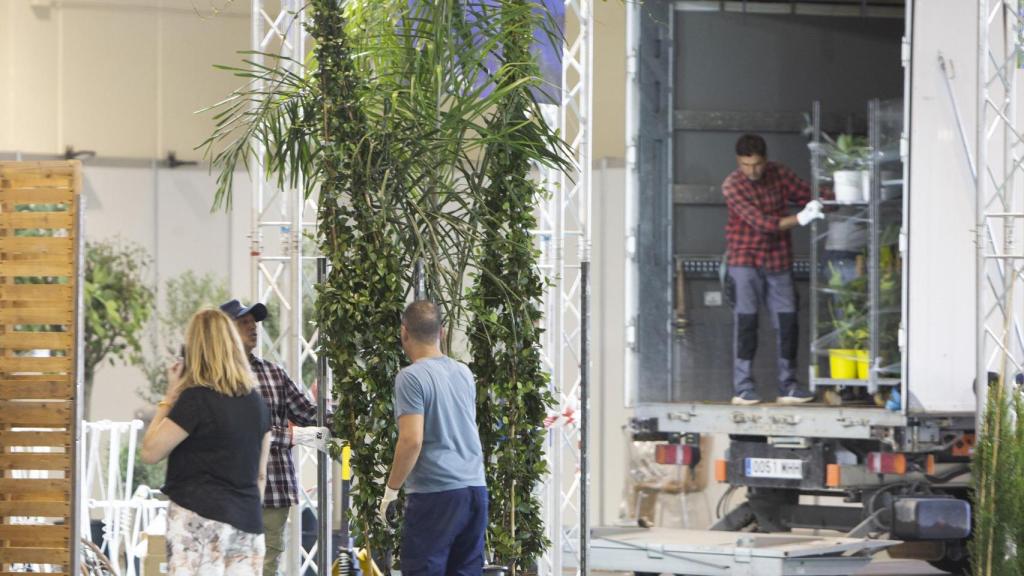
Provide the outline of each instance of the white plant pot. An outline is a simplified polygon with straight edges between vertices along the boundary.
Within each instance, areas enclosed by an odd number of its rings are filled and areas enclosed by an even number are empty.
[[[865,176],[866,171],[854,170],[842,170],[837,171],[833,174],[834,192],[836,201],[841,204],[849,204],[862,202],[864,200]]]

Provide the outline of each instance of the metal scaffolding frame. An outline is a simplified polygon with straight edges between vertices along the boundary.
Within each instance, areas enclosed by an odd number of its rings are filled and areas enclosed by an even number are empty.
[[[587,385],[586,370],[588,342],[586,335],[588,279],[591,245],[592,100],[593,54],[593,0],[564,0],[564,40],[561,62],[561,106],[545,111],[546,120],[552,124],[556,118],[562,135],[570,145],[573,155],[573,173],[541,172],[541,179],[551,187],[550,199],[539,207],[539,242],[541,250],[541,268],[549,282],[544,305],[544,357],[551,374],[551,388],[559,407],[559,413],[568,417],[551,428],[546,445],[546,455],[550,474],[543,493],[547,535],[552,544],[538,566],[541,576],[560,575],[570,568],[577,574],[587,575],[586,553],[589,543],[587,495],[589,491],[587,452]]]
[[[1023,104],[1017,79],[1024,64],[1024,16],[1019,0],[979,0],[977,153],[976,188],[976,294],[976,383],[979,423],[986,404],[988,373],[999,373],[1007,386],[1024,370],[1024,246],[1020,241],[1024,236],[1024,131],[1018,120],[1019,106]]]
[[[302,186],[281,188],[266,180],[262,166],[257,162],[251,174],[253,188],[250,245],[252,289],[252,300],[262,302],[280,314],[277,334],[269,334],[261,324],[258,348],[265,358],[281,365],[298,385],[308,389],[314,383],[304,381],[303,366],[317,363],[316,345],[317,331],[307,336],[304,332],[303,304],[314,292],[316,256],[312,254],[314,243],[308,239],[316,228],[316,198],[305,199]],[[305,60],[307,35],[304,25],[304,0],[252,0],[251,29],[252,61],[265,65],[263,54],[275,54],[286,58],[279,61],[280,65],[300,68]],[[317,573],[317,546],[308,552],[301,546],[301,511],[307,507],[318,511],[319,487],[315,472],[317,456],[315,451],[296,446],[294,454],[300,487],[299,503],[290,514],[282,565],[287,576],[298,576],[310,569]],[[257,156],[262,157],[262,146],[256,145]]]

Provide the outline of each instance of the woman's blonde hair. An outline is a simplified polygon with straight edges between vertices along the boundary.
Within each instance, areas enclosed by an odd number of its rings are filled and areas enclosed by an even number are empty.
[[[206,308],[193,315],[186,329],[185,361],[183,387],[202,386],[207,387],[229,396],[244,396],[253,390],[254,379],[239,335],[231,319],[219,309]]]

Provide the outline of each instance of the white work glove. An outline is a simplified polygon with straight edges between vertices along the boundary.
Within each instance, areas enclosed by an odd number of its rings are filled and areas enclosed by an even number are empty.
[[[322,451],[326,451],[326,447],[331,437],[329,428],[323,427],[318,427],[313,426],[309,427],[294,427],[292,430],[292,444],[304,446]]]
[[[389,525],[387,514],[389,506],[398,499],[398,490],[396,490],[386,486],[385,492],[379,506],[378,513],[379,518],[384,525]]]
[[[819,200],[812,200],[806,204],[802,210],[797,215],[797,219],[800,226],[805,226],[814,220],[823,219],[824,215],[822,211],[823,206]]]

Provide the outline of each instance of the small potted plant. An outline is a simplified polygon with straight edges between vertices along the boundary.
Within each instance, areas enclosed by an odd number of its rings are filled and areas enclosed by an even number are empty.
[[[841,134],[826,147],[825,162],[828,169],[832,174],[835,197],[837,202],[847,204],[865,201],[870,190],[868,163],[870,159],[870,150],[865,137],[848,134]]]
[[[868,360],[866,348],[869,337],[864,310],[867,282],[866,276],[860,276],[845,282],[838,268],[830,265],[829,293],[833,294],[829,306],[833,335],[836,348],[829,349],[829,365],[831,378],[840,380],[867,379]]]

